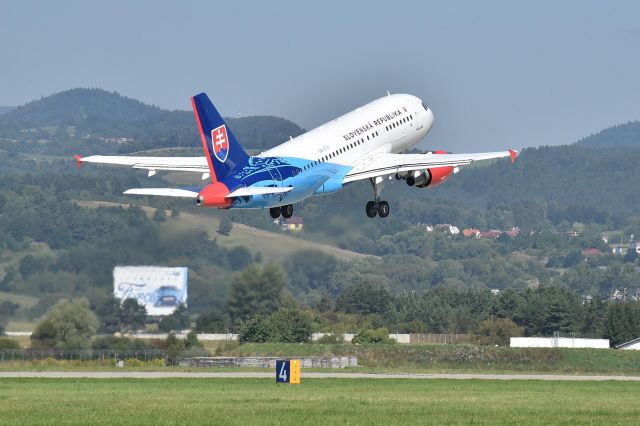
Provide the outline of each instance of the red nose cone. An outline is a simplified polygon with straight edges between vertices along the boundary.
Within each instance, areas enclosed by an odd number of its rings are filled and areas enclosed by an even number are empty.
[[[198,204],[209,207],[225,208],[231,206],[231,199],[224,197],[230,193],[230,191],[222,182],[215,182],[206,186],[198,195]]]

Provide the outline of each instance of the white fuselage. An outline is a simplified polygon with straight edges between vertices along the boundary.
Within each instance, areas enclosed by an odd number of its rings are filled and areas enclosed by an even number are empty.
[[[405,94],[394,94],[377,99],[371,102],[269,150],[262,153],[258,157],[277,157],[296,158],[314,161],[324,159],[332,163],[347,166],[354,166],[364,157],[376,152],[399,153],[411,148],[427,135],[433,124],[434,118],[432,111],[425,106],[419,98]],[[332,157],[327,159],[328,154]]]

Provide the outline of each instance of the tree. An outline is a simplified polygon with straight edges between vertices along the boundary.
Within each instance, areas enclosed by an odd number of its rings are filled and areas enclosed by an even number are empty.
[[[286,260],[285,267],[291,285],[292,291],[301,293],[319,289],[329,289],[331,275],[336,269],[338,263],[334,256],[317,250],[301,250]]]
[[[228,318],[223,313],[218,310],[214,310],[208,312],[201,315],[196,319],[195,330],[200,333],[215,333],[226,332],[228,329]]]
[[[267,315],[277,310],[281,304],[281,295],[284,285],[284,278],[279,268],[273,264],[265,265],[262,269],[255,266],[250,266],[242,272],[234,276],[229,293],[228,306],[228,311],[232,320],[236,322],[241,321],[245,321],[257,315]]]
[[[498,345],[505,346],[509,345],[510,337],[517,337],[522,335],[522,328],[516,325],[511,319],[505,318],[495,318],[493,316],[479,323],[475,330],[475,334],[480,337],[478,341],[482,344]]]
[[[617,345],[631,340],[640,336],[640,302],[623,302],[621,303],[610,303],[607,310],[605,318],[605,337],[609,338],[612,345]]]
[[[49,310],[42,321],[38,324],[31,337],[33,347],[38,347],[62,349],[89,349],[91,344],[91,339],[95,334],[99,323],[95,315],[90,309],[88,299],[82,298],[70,301],[66,300],[60,301]]]
[[[157,208],[154,213],[152,218],[154,221],[161,222],[166,221],[167,216],[166,215],[165,209],[161,208]]]
[[[345,313],[374,314],[382,314],[386,313],[389,307],[391,296],[389,292],[382,286],[373,285],[366,282],[350,285],[341,292],[336,301],[336,309]]]
[[[8,301],[0,302],[0,335],[4,334],[4,330],[10,319],[15,313],[18,308],[19,308],[19,304]]]
[[[185,342],[185,348],[188,349],[194,349],[198,348],[202,349],[203,347],[202,343],[198,340],[197,334],[196,332],[192,330],[187,334],[184,344]]]
[[[190,319],[187,310],[186,306],[184,304],[180,304],[171,315],[166,316],[162,318],[158,325],[159,329],[164,332],[179,331],[184,330],[190,327]]]
[[[145,306],[139,303],[136,299],[128,298],[123,301],[120,310],[120,319],[121,323],[127,331],[135,331],[144,327],[146,320],[147,314]]]
[[[98,333],[102,333],[111,334],[118,331],[121,331],[121,301],[110,294],[96,291],[90,296],[91,309],[96,315],[99,321]]]
[[[242,342],[252,342],[261,343],[266,342],[289,343],[304,343],[310,341],[312,328],[311,327],[311,319],[308,315],[297,308],[283,308],[268,316],[257,316],[244,323],[240,331],[239,340]]]
[[[633,249],[630,247],[625,255],[624,254],[623,261],[626,263],[634,263],[638,259],[638,255],[634,245]]]
[[[252,261],[253,257],[250,251],[246,247],[242,246],[237,246],[230,249],[227,253],[227,257],[229,264],[234,271],[237,271],[247,267]]]
[[[181,339],[178,339],[174,332],[170,332],[167,337],[165,344],[167,348],[167,352],[168,362],[171,364],[175,364],[178,360],[179,354],[186,350],[185,342]]]

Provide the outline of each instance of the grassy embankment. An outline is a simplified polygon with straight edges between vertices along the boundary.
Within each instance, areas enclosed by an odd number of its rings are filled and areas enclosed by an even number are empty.
[[[337,356],[358,355],[358,371],[411,372],[535,372],[581,374],[607,374],[640,375],[640,351],[621,351],[610,349],[523,348],[518,348],[464,345],[362,345],[342,344],[332,345],[310,344],[306,345],[294,344],[246,344],[242,345],[229,345],[215,351],[216,354],[234,356]]]
[[[177,218],[169,218],[162,224],[163,232],[169,235],[197,230],[207,232],[210,238],[215,238],[220,245],[227,248],[242,246],[246,247],[253,255],[260,253],[265,261],[280,263],[294,254],[303,250],[315,250],[330,254],[342,259],[352,260],[367,257],[367,255],[343,249],[327,244],[318,243],[297,238],[291,234],[278,231],[274,224],[274,233],[234,222],[232,232],[228,235],[222,235],[217,232],[219,224],[219,218],[214,215],[194,214],[181,212]],[[79,206],[90,208],[95,208],[103,206],[121,206],[125,208],[129,205],[109,202],[93,201],[83,201],[76,201]],[[150,218],[156,209],[151,207],[141,206]]]
[[[637,383],[621,382],[550,382],[528,381],[440,380],[304,379],[301,385],[279,385],[269,379],[149,379],[143,380],[121,379],[0,379],[0,408],[4,424],[294,424],[504,424],[638,424],[640,388]]]
[[[273,357],[336,356],[357,356],[359,366],[331,371],[338,372],[440,373],[531,373],[605,375],[640,375],[640,352],[599,349],[551,349],[517,348],[463,345],[397,345],[393,346],[338,344],[334,345],[312,344],[256,344],[218,343],[214,345],[207,341],[210,353],[215,356],[268,356]],[[44,359],[33,361],[10,361],[0,362],[0,371],[39,370],[117,370],[114,360],[90,361]],[[176,367],[165,367],[160,360],[146,362],[125,361],[125,370],[199,370],[198,368]],[[242,370],[265,371],[256,368]],[[202,371],[213,371],[209,367]]]

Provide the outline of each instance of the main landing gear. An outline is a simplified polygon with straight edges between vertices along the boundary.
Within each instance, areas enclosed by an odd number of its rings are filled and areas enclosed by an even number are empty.
[[[373,218],[377,215],[382,218],[388,217],[390,210],[389,202],[380,200],[379,192],[382,188],[384,181],[382,178],[371,178],[370,181],[372,185],[374,193],[374,200],[367,202],[365,209],[366,213],[369,218]]]
[[[270,215],[273,219],[277,219],[281,216],[286,219],[291,218],[293,215],[293,207],[290,203],[289,205],[285,205],[280,207],[276,207],[270,208]]]

